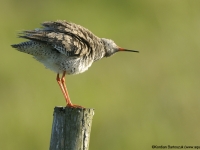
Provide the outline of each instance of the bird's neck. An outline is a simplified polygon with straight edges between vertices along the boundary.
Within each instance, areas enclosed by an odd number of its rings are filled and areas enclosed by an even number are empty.
[[[94,57],[94,61],[95,61],[99,60],[105,56],[105,48],[103,43],[100,38],[98,42],[96,43],[98,44],[94,44],[96,45],[94,49],[95,54]]]

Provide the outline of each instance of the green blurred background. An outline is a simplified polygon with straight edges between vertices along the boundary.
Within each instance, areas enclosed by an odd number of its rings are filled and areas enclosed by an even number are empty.
[[[92,1],[57,1],[37,0],[33,1],[1,0],[0,11],[0,37],[1,41],[0,70],[0,150],[44,150],[49,148],[51,129],[53,116],[53,110],[55,106],[65,106],[65,101],[56,81],[56,74],[37,62],[29,55],[17,51],[9,45],[25,41],[16,37],[21,30],[38,28],[43,21],[57,20],[58,19],[70,21],[83,26],[87,28],[98,36],[113,39],[119,46],[140,51],[140,53],[119,53],[110,58],[106,58],[94,63],[92,67],[86,72],[82,74],[66,77],[67,86],[73,103],[82,105],[89,108],[95,108],[90,144],[90,150],[126,150],[139,149],[143,150],[150,149],[152,145],[200,145],[199,141],[200,133],[200,81],[199,77],[200,73],[199,65],[200,61],[200,37],[200,0],[146,0],[142,1],[138,0]]]

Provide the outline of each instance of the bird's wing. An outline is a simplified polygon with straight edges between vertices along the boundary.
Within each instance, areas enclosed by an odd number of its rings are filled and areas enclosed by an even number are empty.
[[[52,22],[54,21],[50,22],[45,22],[42,24],[44,28],[40,29],[31,30],[22,32],[22,33],[19,37],[25,38],[31,40],[41,42],[50,45],[54,49],[65,55],[73,57],[74,56],[79,56],[83,55],[88,54],[92,52],[93,46],[94,44],[92,39],[97,38],[97,37],[88,30],[78,25],[64,21],[58,21]]]

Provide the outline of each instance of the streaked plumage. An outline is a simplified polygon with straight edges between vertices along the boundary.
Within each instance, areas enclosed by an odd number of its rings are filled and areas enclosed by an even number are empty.
[[[132,50],[127,50],[119,47],[111,40],[103,38],[100,38],[96,36],[91,32],[87,29],[81,26],[76,24],[58,20],[59,21],[50,21],[42,23],[43,28],[32,30],[23,31],[23,32],[19,34],[19,37],[24,38],[30,40],[28,41],[17,44],[11,46],[22,52],[27,53],[34,56],[33,57],[37,60],[42,63],[48,68],[52,70],[57,73],[57,80],[66,100],[68,106],[72,107],[76,107],[78,105],[73,105],[70,100],[64,81],[65,74],[76,74],[81,73],[87,70],[92,64],[94,62],[104,57],[108,57],[119,51],[139,52]],[[62,78],[59,77],[59,74],[63,74]]]

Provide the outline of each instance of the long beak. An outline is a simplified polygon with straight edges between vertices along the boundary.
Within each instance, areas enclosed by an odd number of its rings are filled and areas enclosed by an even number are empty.
[[[135,52],[139,53],[139,51],[135,50],[130,50],[119,47],[119,51],[124,51],[131,52]]]

